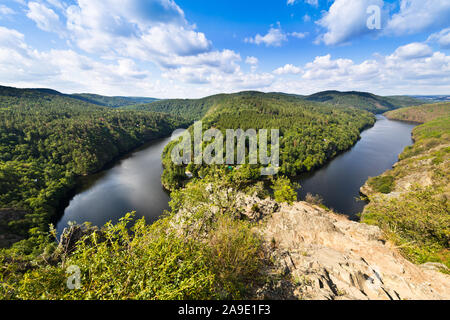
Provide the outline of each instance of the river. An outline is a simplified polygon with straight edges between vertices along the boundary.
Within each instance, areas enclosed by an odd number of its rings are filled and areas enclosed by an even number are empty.
[[[169,194],[161,187],[160,178],[162,173],[161,154],[166,144],[170,141],[170,137],[152,142],[123,158],[114,165],[98,174],[83,178],[75,195],[70,201],[57,225],[57,230],[60,234],[70,221],[81,223],[88,221],[94,225],[101,226],[111,219],[114,223],[127,212],[136,211],[138,217],[145,216],[148,222],[155,221],[163,211],[168,209]],[[303,186],[298,192],[302,200],[307,193],[320,194],[324,199],[324,204],[338,212],[346,214],[352,219],[357,220],[357,213],[363,210],[365,203],[357,200],[360,188],[370,176],[376,176],[391,168],[404,148],[412,143],[411,132],[415,125],[403,122],[389,120],[382,116],[378,116],[375,126],[363,132],[360,141],[351,149],[335,158],[324,167],[314,172],[300,176],[296,180]]]
[[[301,184],[301,188],[298,192],[300,199],[304,199],[307,193],[318,194],[324,199],[324,204],[338,212],[348,215],[352,220],[359,220],[358,213],[362,212],[366,202],[358,200],[360,196],[359,190],[369,177],[377,176],[389,169],[398,161],[398,155],[403,151],[405,147],[413,143],[411,135],[412,129],[418,124],[390,120],[378,114],[375,126],[361,133],[361,138],[353,148],[341,154],[319,170],[300,176],[296,181]]]

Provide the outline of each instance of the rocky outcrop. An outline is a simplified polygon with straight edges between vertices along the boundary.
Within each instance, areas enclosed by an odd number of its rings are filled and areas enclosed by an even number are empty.
[[[287,299],[390,299],[394,300],[411,299],[450,299],[450,276],[437,271],[445,266],[428,264],[421,267],[406,260],[390,242],[386,241],[378,227],[350,221],[345,217],[324,210],[304,202],[298,202],[290,206],[284,205],[265,219],[261,231],[274,264],[270,272],[281,276],[278,281],[272,282],[258,291],[258,298]]]

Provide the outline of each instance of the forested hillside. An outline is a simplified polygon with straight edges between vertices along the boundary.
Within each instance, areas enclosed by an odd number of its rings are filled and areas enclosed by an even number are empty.
[[[365,208],[362,218],[363,222],[379,225],[394,242],[400,247],[407,257],[417,263],[434,262],[441,262],[450,267],[450,173],[450,102],[401,109],[387,113],[386,116],[391,119],[420,122],[424,123],[413,130],[414,145],[407,147],[399,157],[399,161],[394,168],[377,177],[371,178],[362,189],[363,193],[369,196],[370,204]]]
[[[428,104],[412,107],[404,108],[387,112],[385,115],[390,119],[415,122],[419,123],[423,123],[442,117],[446,116],[450,114],[450,102],[442,102],[438,103]]]
[[[47,95],[57,96],[74,99],[84,102],[100,106],[116,108],[121,107],[133,105],[134,106],[142,104],[145,104],[159,100],[155,98],[139,97],[125,97],[117,96],[113,97],[94,94],[88,94],[84,93],[76,94],[65,94],[52,89],[41,88],[31,89],[21,89],[10,87],[0,86],[0,91],[2,96],[9,96],[24,97],[28,95],[30,99],[32,96]]]
[[[205,130],[212,127],[219,129],[224,135],[226,129],[280,129],[280,159],[281,163],[280,174],[291,176],[319,167],[339,153],[351,147],[359,139],[361,130],[374,124],[375,120],[374,116],[368,112],[351,108],[336,108],[308,101],[287,95],[251,93],[225,96],[211,108],[203,119],[203,125]],[[185,168],[173,164],[170,158],[170,153],[176,142],[166,147],[163,161],[166,169],[163,175],[163,184],[170,189],[180,185],[180,181],[184,176]],[[260,166],[242,166],[232,171],[237,180],[248,181],[259,179]],[[188,170],[192,172],[195,177],[204,176],[211,167],[189,165]]]
[[[98,106],[77,100],[51,91],[45,92],[38,90],[24,90],[0,87],[0,208],[11,208],[27,213],[16,215],[12,221],[0,220],[1,228],[9,230],[13,235],[25,237],[38,231],[46,229],[55,209],[68,190],[73,187],[77,176],[90,174],[102,168],[105,164],[121,154],[127,152],[149,140],[167,135],[180,125],[185,125],[185,121],[164,114],[147,112],[117,110]]]
[[[118,96],[112,97],[93,94],[71,94],[70,97],[84,101],[102,106],[118,108],[118,107],[122,107],[132,105],[146,104],[159,100],[154,98],[136,97],[124,97]]]
[[[353,107],[369,111],[375,113],[382,113],[394,109],[410,106],[423,104],[425,101],[406,96],[400,96],[382,97],[370,93],[353,91],[351,92],[327,91],[321,92],[306,97],[307,100],[325,103],[338,107]]]
[[[423,104],[424,101],[412,97],[402,96],[383,97],[363,92],[347,92],[329,91],[321,92],[308,96],[303,96],[299,95],[274,92],[270,93],[265,93],[254,91],[245,91],[240,93],[215,95],[199,99],[172,99],[156,101],[149,104],[143,104],[135,106],[127,106],[126,109],[144,110],[161,112],[165,112],[185,117],[192,120],[197,120],[203,117],[208,111],[212,107],[227,101],[232,98],[244,96],[256,98],[265,98],[283,102],[301,103],[306,104],[304,101],[308,101],[330,105],[334,107],[345,108],[351,107],[368,111],[375,113],[382,113],[386,111],[403,107]]]

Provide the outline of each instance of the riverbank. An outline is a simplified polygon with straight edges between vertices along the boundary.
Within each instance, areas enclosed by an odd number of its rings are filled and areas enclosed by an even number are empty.
[[[377,225],[384,231],[387,237],[400,247],[404,255],[416,263],[437,262],[450,266],[450,217],[449,213],[450,183],[450,103],[444,104],[428,105],[389,112],[386,116],[393,119],[411,121],[420,121],[424,123],[413,130],[413,136],[414,144],[403,151],[394,167],[379,176],[369,179],[360,191],[367,196],[370,202],[366,207],[362,216],[362,222]]]

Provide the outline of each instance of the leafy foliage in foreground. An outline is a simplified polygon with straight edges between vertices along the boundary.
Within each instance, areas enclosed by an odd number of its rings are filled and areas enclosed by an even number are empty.
[[[61,251],[53,245],[47,244],[41,255],[31,261],[23,260],[23,257],[0,251],[0,298],[7,299],[156,299],[160,300],[181,299],[238,299],[248,297],[253,287],[263,280],[260,273],[265,260],[265,255],[260,237],[253,230],[253,224],[238,219],[228,202],[233,200],[233,192],[222,199],[220,190],[230,192],[230,185],[224,184],[213,186],[207,181],[188,184],[187,188],[175,192],[171,203],[172,212],[151,225],[146,225],[143,219],[139,220],[129,229],[132,215],[128,214],[116,225],[109,223],[99,231],[86,234],[78,243],[72,252]],[[69,290],[66,285],[69,276],[66,272],[70,266],[77,266],[81,272],[81,288],[77,290]],[[216,202],[211,202],[207,194],[216,196]],[[192,208],[192,212],[178,212],[183,208]],[[217,211],[217,206],[224,209]],[[199,229],[192,226],[203,226]]]
[[[278,177],[274,182],[273,188],[274,196],[274,197],[276,201],[281,203],[285,202],[289,204],[291,204],[296,201],[297,201],[297,193],[295,189],[299,186],[297,186],[293,185],[289,178],[283,177]]]
[[[52,92],[48,93],[35,90],[24,90],[0,87],[0,208],[17,208],[29,212],[24,218],[10,223],[9,227],[11,231],[25,236],[29,235],[28,230],[34,228],[45,229],[61,200],[69,189],[73,187],[77,176],[90,174],[100,169],[107,163],[119,155],[139,146],[145,142],[168,134],[183,122],[171,116],[157,113],[115,110],[86,103]]]

